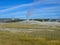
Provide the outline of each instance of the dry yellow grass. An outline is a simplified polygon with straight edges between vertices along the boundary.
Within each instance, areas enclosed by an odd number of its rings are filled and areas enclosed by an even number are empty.
[[[60,40],[47,40],[46,38],[40,37],[35,37],[30,35],[26,33],[14,33],[6,31],[0,31],[0,45],[60,45]]]
[[[38,30],[39,31],[35,30],[31,33],[27,33],[21,32],[19,33],[15,32],[15,33],[7,31],[1,31],[0,29],[0,45],[60,45],[60,34],[59,36],[60,32],[60,27],[48,27],[43,25],[39,25],[33,24],[34,25],[28,24],[21,24],[11,23],[13,24],[10,23],[6,24],[0,25],[2,28],[22,28],[35,29],[35,28],[38,29],[37,28],[41,29],[45,29],[42,31]],[[58,30],[59,31],[50,32],[44,30]]]
[[[60,45],[60,40],[50,40],[52,41],[48,41],[47,44],[50,45]]]
[[[31,24],[26,24],[14,23],[10,23],[1,25],[0,26],[2,26],[3,29],[3,27],[10,28],[21,28],[25,29],[23,28],[30,29],[41,29],[52,30],[60,30],[60,27],[55,27],[57,26],[54,27],[43,25]]]

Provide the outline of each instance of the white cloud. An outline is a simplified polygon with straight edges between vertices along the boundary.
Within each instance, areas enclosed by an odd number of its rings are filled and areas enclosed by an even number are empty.
[[[46,7],[46,8],[40,8],[40,9],[36,9],[31,12],[30,13],[33,15],[35,14],[47,14],[48,13],[50,14],[50,13],[53,14],[53,13],[57,13],[57,11],[60,11],[59,9],[60,9],[60,8],[59,8],[60,6],[54,6],[54,7]],[[17,11],[17,12],[12,12],[13,13],[7,14],[7,15],[19,15],[19,14],[25,14],[26,15],[27,12],[26,10],[25,11]],[[59,12],[58,12],[59,13]]]
[[[40,3],[44,4],[55,3],[60,4],[60,0],[41,0]]]
[[[4,12],[12,10],[19,8],[22,8],[23,7],[32,5],[32,3],[28,4],[24,4],[16,6],[9,8],[2,10],[0,10],[0,14],[2,12]]]
[[[25,14],[28,12],[26,11],[20,11],[16,12],[12,12],[8,14],[4,14],[6,15],[13,16],[17,15],[16,16],[20,15]],[[3,13],[2,15],[4,15]]]
[[[5,12],[12,10],[19,8],[22,8],[23,7],[32,5],[34,3],[29,3],[31,4],[24,4],[16,6],[9,8],[2,10],[0,10],[0,13]],[[60,4],[60,1],[58,0],[41,0],[37,3],[40,4],[48,4],[55,3]]]

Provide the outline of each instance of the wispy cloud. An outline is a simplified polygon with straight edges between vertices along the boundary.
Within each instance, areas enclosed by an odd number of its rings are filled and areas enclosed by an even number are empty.
[[[60,4],[60,0],[41,0],[40,4],[41,3],[44,4],[55,3]]]
[[[31,4],[24,4],[16,6],[11,7],[6,9],[0,10],[0,13],[10,11],[15,9],[24,7],[32,5],[34,3],[29,3]],[[58,0],[42,0],[37,3],[39,4],[48,4],[55,3],[60,4],[60,1]]]
[[[13,12],[5,15],[18,15],[25,14],[27,12],[25,11],[19,11],[17,12]]]
[[[29,6],[33,4],[34,3],[29,3],[31,4],[24,4],[16,6],[9,8],[2,10],[0,10],[0,12],[4,12],[16,9],[22,7]],[[60,1],[58,0],[42,0],[37,3],[44,4],[55,3],[60,4]]]
[[[18,18],[20,17],[21,18],[25,16],[26,16],[26,11],[19,11],[17,12],[12,12],[8,14],[4,14],[0,15],[0,17],[4,17],[15,18],[15,17]]]
[[[32,18],[35,18],[35,17],[41,17],[41,16],[44,17],[45,16],[45,17],[55,16],[57,15],[60,16],[60,6],[59,5],[60,5],[60,1],[59,0],[41,0],[39,1],[39,5],[38,6],[40,6],[39,8],[34,7],[34,10],[31,12],[31,16]],[[15,16],[15,17],[19,17],[20,16],[20,17],[24,17],[25,16],[26,17],[27,10],[21,7],[27,7],[28,8],[29,6],[32,5],[33,3],[29,3],[29,4],[22,4],[22,5],[14,6],[10,8],[4,9],[4,10],[0,10],[0,13],[2,13],[2,15],[8,16],[9,17],[11,16],[11,17],[14,17]],[[5,12],[6,14],[3,14]],[[21,10],[23,10],[22,12]],[[9,12],[10,10],[11,12]],[[16,10],[16,9],[18,9]],[[13,12],[13,11],[15,11]],[[22,9],[21,9],[22,8]],[[19,10],[19,11],[18,10]],[[8,13],[9,12],[9,13]],[[3,17],[3,16],[2,17]]]
[[[4,12],[12,10],[19,8],[22,8],[23,7],[32,5],[32,3],[28,4],[24,4],[16,6],[9,8],[2,10],[0,10],[0,14],[2,12]]]
[[[29,12],[33,15],[36,15],[34,14],[39,15],[43,15],[56,14],[58,11],[58,14],[60,10],[59,9],[60,6],[57,6],[53,7],[49,7],[36,9],[31,12]],[[18,15],[16,16],[21,15],[23,16],[23,14],[26,15],[27,11],[26,10],[22,11],[12,12],[8,14],[4,14],[7,15]]]

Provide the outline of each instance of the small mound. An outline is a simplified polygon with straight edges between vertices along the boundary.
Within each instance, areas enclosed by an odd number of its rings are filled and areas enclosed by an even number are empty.
[[[19,23],[23,23],[32,24],[40,24],[40,22],[39,21],[35,21],[31,20],[33,21],[29,20],[31,21],[26,22],[28,21],[23,21]]]

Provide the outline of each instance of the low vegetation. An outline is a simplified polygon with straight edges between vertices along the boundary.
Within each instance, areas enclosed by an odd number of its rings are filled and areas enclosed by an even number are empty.
[[[9,28],[17,28],[30,29],[40,29],[53,30],[60,30],[60,26],[51,26],[43,25],[31,24],[24,24],[20,23],[22,24],[18,23],[8,23],[6,24],[1,25],[1,23],[0,26],[2,26],[4,29],[4,27]]]
[[[13,32],[15,31],[11,32],[6,30],[2,30],[0,29],[0,45],[60,45],[60,27],[59,26],[51,27],[53,26],[40,25],[32,24],[34,25],[30,24],[26,24],[14,23],[9,23],[5,24],[0,24],[0,28],[18,28],[29,29],[36,29],[36,30],[32,30],[32,32],[23,32],[24,31],[28,31],[27,30],[23,30],[22,32],[22,29],[21,32]],[[40,30],[37,30],[38,28]],[[48,31],[47,32],[47,30],[48,30]],[[54,31],[51,31],[52,30]]]
[[[60,45],[60,35],[58,35],[59,31],[58,33],[54,32],[54,34],[50,32],[51,33],[48,32],[43,31],[45,32],[42,31],[40,34],[38,30],[38,32],[26,33],[20,32],[22,33],[14,33],[7,31],[0,31],[0,45]],[[56,34],[56,35],[55,36],[55,34]]]

